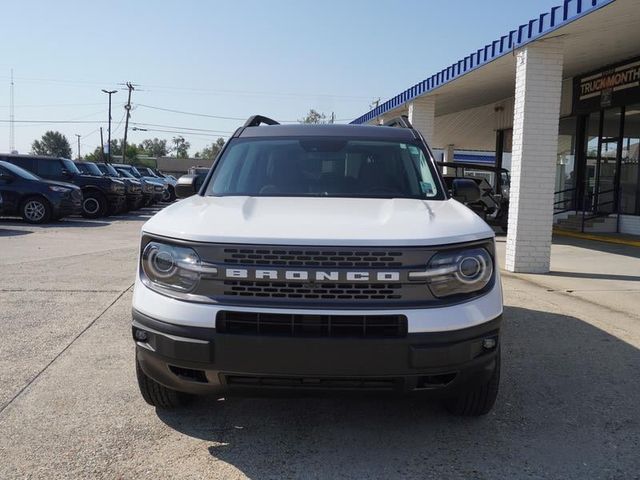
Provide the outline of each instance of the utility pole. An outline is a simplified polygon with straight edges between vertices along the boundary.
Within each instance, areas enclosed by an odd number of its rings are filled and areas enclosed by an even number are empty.
[[[14,88],[13,69],[11,69],[10,97],[10,110],[9,114],[10,118],[10,130],[9,149],[10,153],[14,153],[15,149],[15,127],[14,104]]]
[[[102,92],[107,93],[109,98],[108,101],[108,110],[109,108],[108,117],[108,163],[111,163],[111,123],[112,119],[111,112],[111,107],[112,103],[111,98],[112,94],[116,93],[118,90],[108,90],[102,89]]]
[[[128,126],[129,121],[131,106],[131,99],[132,91],[135,90],[134,85],[130,81],[125,84],[128,90],[128,98],[127,103],[124,108],[125,108],[125,121],[124,136],[122,146],[123,163],[127,164],[126,163],[126,149]]]
[[[104,157],[104,148],[103,133],[103,129],[104,128],[100,127],[100,132],[101,150],[101,159],[104,163],[105,158]]]
[[[81,135],[77,134],[74,135],[77,137],[77,156],[78,160],[81,160],[80,145],[80,143]]]
[[[335,122],[335,112],[332,112],[330,118],[329,122],[330,124],[334,124]]]

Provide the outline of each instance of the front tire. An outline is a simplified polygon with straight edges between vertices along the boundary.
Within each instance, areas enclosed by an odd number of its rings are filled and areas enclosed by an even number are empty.
[[[20,212],[23,219],[27,222],[33,224],[41,224],[48,223],[52,217],[52,209],[48,201],[40,197],[29,197],[22,202]]]
[[[82,217],[93,219],[105,216],[107,214],[108,206],[106,198],[101,194],[97,192],[89,192],[83,195],[82,208]]]
[[[192,399],[190,395],[170,389],[158,383],[146,375],[143,371],[137,359],[136,362],[136,374],[141,395],[148,404],[155,407],[163,409],[173,409],[187,404]]]
[[[499,349],[496,356],[494,372],[487,383],[477,386],[463,393],[456,397],[445,400],[445,406],[450,413],[457,416],[481,416],[490,412],[494,405],[497,397],[500,380],[500,365],[501,361],[500,354]]]

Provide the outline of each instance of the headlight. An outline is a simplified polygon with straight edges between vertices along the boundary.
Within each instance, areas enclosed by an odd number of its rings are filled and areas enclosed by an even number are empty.
[[[124,184],[121,182],[117,181],[113,181],[110,186],[111,191],[117,192],[119,191],[123,191],[124,189]]]
[[[70,192],[72,189],[60,186],[49,186],[49,188],[50,190],[55,192],[62,193]]]
[[[171,245],[155,242],[150,242],[144,248],[141,258],[142,269],[146,277],[147,283],[152,289],[154,285],[179,292],[188,293],[196,287],[202,275],[217,274],[217,269],[211,265],[203,264],[195,251],[190,248]]]
[[[409,278],[413,280],[426,280],[429,287],[436,297],[444,297],[457,294],[472,293],[483,289],[491,280],[493,273],[493,260],[489,253],[483,248],[474,248],[471,249],[441,252],[432,257],[425,271],[409,273]]]

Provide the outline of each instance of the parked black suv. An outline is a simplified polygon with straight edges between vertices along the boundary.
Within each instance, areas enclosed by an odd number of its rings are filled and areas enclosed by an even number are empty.
[[[80,188],[72,184],[45,180],[11,163],[0,160],[0,196],[4,199],[1,211],[3,215],[20,215],[27,222],[37,224],[46,223],[66,216],[81,213],[82,193]]]
[[[110,163],[96,163],[97,168],[106,176],[119,179],[127,185],[127,202],[128,210],[136,210],[143,207],[145,204],[145,186],[143,182],[130,175],[129,176],[119,171]],[[129,188],[130,185],[133,188]]]
[[[121,176],[113,167],[107,168],[107,164],[102,164],[102,169],[98,164],[91,162],[81,162],[75,161],[76,165],[81,172],[85,174],[111,178],[123,182],[125,186],[126,198],[126,203],[123,205],[122,210],[127,212],[139,208],[142,203],[143,198],[141,185],[139,181]]]
[[[97,218],[120,211],[126,201],[124,184],[120,181],[104,177],[85,175],[80,172],[73,161],[64,158],[54,157],[22,155],[0,155],[0,159],[19,166],[45,179],[72,183],[80,187],[83,195],[82,208],[82,215],[88,218]]]
[[[143,173],[142,173],[134,166],[126,164],[112,164],[119,171],[134,177],[147,185],[151,185],[153,189],[151,192],[151,199],[146,204],[146,206],[150,206],[154,203],[162,201],[166,187],[164,181],[158,178],[147,176]]]

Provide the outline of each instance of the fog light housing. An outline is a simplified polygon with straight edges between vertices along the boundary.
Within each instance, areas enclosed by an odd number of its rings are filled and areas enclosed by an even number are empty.
[[[136,341],[146,342],[148,339],[148,335],[146,331],[138,329],[136,329],[134,333],[134,337]]]
[[[497,345],[497,338],[495,337],[489,337],[482,340],[482,346],[485,350],[489,350],[494,349]]]

